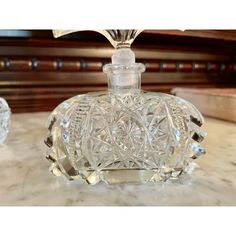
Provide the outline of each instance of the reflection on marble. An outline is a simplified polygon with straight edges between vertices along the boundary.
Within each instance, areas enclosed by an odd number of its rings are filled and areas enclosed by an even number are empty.
[[[206,119],[206,124],[204,128],[208,133],[208,137],[203,143],[207,150],[207,154],[200,159],[196,161],[198,166],[189,179],[185,178],[175,184],[171,183],[140,185],[115,185],[109,186],[102,183],[94,186],[81,184],[77,182],[69,182],[62,177],[60,178],[54,176],[48,172],[49,165],[48,161],[44,158],[46,148],[43,142],[46,132],[45,124],[49,113],[31,113],[26,114],[13,114],[11,123],[9,135],[4,145],[0,145],[0,205],[229,205],[236,205],[236,124],[213,119]]]

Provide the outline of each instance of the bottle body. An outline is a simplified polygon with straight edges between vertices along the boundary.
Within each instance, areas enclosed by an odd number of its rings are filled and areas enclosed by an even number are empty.
[[[147,182],[164,181],[170,178],[176,178],[182,174],[193,160],[205,152],[199,144],[206,134],[201,131],[200,127],[203,122],[203,118],[194,106],[188,102],[184,100],[174,96],[161,93],[145,92],[137,89],[130,93],[130,89],[128,93],[99,92],[76,96],[64,102],[57,107],[51,115],[49,121],[49,130],[46,142],[49,147],[47,158],[52,161],[52,171],[56,174],[62,174],[71,179],[80,179],[91,184],[95,184],[101,181],[108,183],[126,183],[131,182],[140,183]]]

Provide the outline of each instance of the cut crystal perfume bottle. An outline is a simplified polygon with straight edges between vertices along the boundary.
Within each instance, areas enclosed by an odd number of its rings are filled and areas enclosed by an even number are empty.
[[[204,121],[199,111],[190,103],[180,98],[166,94],[154,92],[145,92],[141,90],[141,73],[145,71],[145,66],[140,63],[135,63],[135,56],[129,46],[140,31],[132,30],[109,30],[103,32],[112,42],[116,49],[112,57],[112,63],[104,66],[103,70],[108,76],[108,91],[90,93],[73,97],[61,103],[50,115],[48,129],[48,135],[45,141],[49,148],[46,158],[52,162],[51,171],[56,175],[63,175],[72,180],[79,179],[90,184],[95,184],[101,181],[111,184],[116,183],[138,183],[164,181],[177,178],[186,172],[191,162],[206,151],[199,145],[206,135],[200,128]]]
[[[0,97],[0,144],[4,144],[3,143],[7,137],[9,124],[10,116],[10,109],[5,99],[4,99]]]

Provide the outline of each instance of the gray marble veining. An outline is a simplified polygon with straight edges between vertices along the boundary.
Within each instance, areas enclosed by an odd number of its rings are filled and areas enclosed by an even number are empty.
[[[48,172],[49,163],[44,159],[46,148],[43,142],[46,132],[45,124],[49,113],[29,113],[27,114],[13,114],[11,123],[9,135],[4,145],[0,145],[0,205],[106,205],[119,205],[123,206],[130,205],[136,205],[140,206],[145,205],[220,205],[236,205],[236,124],[208,118],[204,127],[208,134],[208,136],[204,143],[208,153],[196,162],[198,166],[189,179],[186,178],[176,183],[153,184],[143,185],[110,185],[101,184],[93,186],[87,185],[83,185],[77,182],[69,182],[62,177],[60,178],[54,176]]]

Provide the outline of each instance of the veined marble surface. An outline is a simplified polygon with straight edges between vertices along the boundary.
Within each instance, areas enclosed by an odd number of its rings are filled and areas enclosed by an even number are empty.
[[[70,182],[62,177],[56,177],[48,172],[49,162],[44,158],[46,149],[47,149],[43,142],[46,134],[46,121],[49,113],[30,113],[26,114],[13,114],[10,127],[10,132],[4,145],[0,146],[0,205],[101,205],[105,206],[110,205],[139,205],[206,205],[236,205],[236,124],[213,119],[207,118],[203,129],[208,132],[208,136],[203,143],[207,150],[207,154],[195,162],[199,167],[195,169],[191,178],[185,180],[174,184],[172,183],[140,185],[112,185],[100,184],[93,186],[81,184],[77,182]]]

